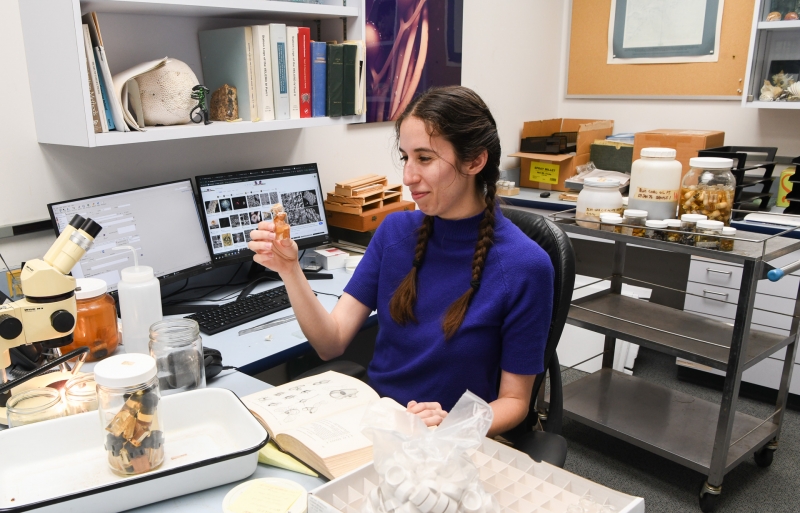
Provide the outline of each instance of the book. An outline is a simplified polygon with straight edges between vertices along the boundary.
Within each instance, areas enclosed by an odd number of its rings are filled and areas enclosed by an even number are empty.
[[[104,47],[98,18],[96,12],[91,12],[86,14],[82,17],[82,21],[88,25],[90,36],[95,53],[95,58],[98,71],[98,78],[102,77],[101,83],[105,85],[105,99],[113,121],[114,128],[118,131],[128,132],[130,130],[124,120],[122,109],[114,84]],[[111,129],[111,123],[108,128]]]
[[[300,108],[300,118],[307,118],[311,117],[311,104],[312,100],[311,93],[311,72],[310,49],[310,29],[307,27],[298,27],[298,60],[299,82]]]
[[[364,114],[366,106],[366,46],[364,40],[353,40],[351,41],[345,41],[344,44],[349,45],[356,45],[357,49],[355,61],[355,105],[354,107],[355,115],[360,115]]]
[[[103,74],[99,72],[98,78],[102,101],[106,119],[106,124],[109,130],[125,131],[117,127],[111,110],[111,102],[114,97],[113,90],[108,88]],[[93,48],[96,60],[99,58],[99,48]]]
[[[342,116],[343,82],[343,45],[339,44],[328,44],[326,61],[327,67],[327,116],[334,117]]]
[[[240,118],[247,121],[253,121],[257,116],[251,98],[251,85],[254,93],[255,87],[255,81],[250,79],[253,73],[251,64],[252,60],[248,58],[248,46],[252,47],[252,27],[234,27],[225,29],[203,30],[198,33],[201,61],[203,70],[204,84],[212,93],[225,84],[237,88],[238,110]]]
[[[252,27],[248,26],[244,28],[245,33],[246,53],[248,77],[249,98],[250,120],[255,122],[260,120],[258,113],[259,110],[257,102],[256,78],[255,74],[254,51],[252,35]]]
[[[103,104],[96,64],[88,26],[87,24],[83,24],[84,46],[86,61],[89,92],[90,108],[92,116],[92,121],[94,133],[101,133],[108,132],[108,127],[104,109],[99,106]]]
[[[377,393],[360,380],[332,371],[324,373],[295,381],[243,397],[242,401],[267,429],[271,437],[282,451],[287,452],[328,478],[333,479],[372,461],[372,441],[361,433],[361,421],[369,405],[376,400],[390,401],[398,410],[406,409],[390,399],[380,399]]]
[[[327,71],[326,59],[327,53],[327,43],[312,41],[310,45],[311,67],[312,101],[312,117],[323,117],[327,115],[326,109],[327,89],[326,85]]]
[[[269,25],[259,25],[252,27],[254,54],[254,60],[257,94],[258,116],[262,121],[274,120],[275,116],[272,77],[272,64],[270,46],[270,42]]]
[[[273,92],[275,116],[276,120],[290,119],[289,110],[290,112],[287,70],[286,27],[284,24],[270,24],[270,48],[273,71],[272,75],[273,81]]]
[[[290,107],[290,119],[300,119],[300,113],[299,79],[298,68],[299,64],[298,55],[298,27],[286,26],[286,45],[288,53],[287,67],[288,75],[288,84]]]
[[[356,67],[356,61],[358,50],[357,44],[343,44],[343,71],[342,94],[342,115],[345,116],[355,115],[355,87],[357,82]]]

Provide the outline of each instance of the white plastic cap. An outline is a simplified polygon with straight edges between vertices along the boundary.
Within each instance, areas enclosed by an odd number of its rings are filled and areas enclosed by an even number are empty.
[[[601,222],[605,224],[622,224],[624,220],[623,218],[619,217],[607,217],[605,218],[601,218]]]
[[[647,220],[645,224],[646,224],[646,227],[657,228],[665,228],[668,226],[666,221],[660,220]]]
[[[385,475],[385,479],[388,484],[393,487],[396,487],[406,480],[407,474],[405,469],[399,465],[394,465],[386,470]]]
[[[697,228],[709,229],[722,230],[724,223],[720,221],[710,220],[701,220],[696,223]]]
[[[715,157],[695,157],[690,159],[690,167],[694,168],[715,169],[731,169],[733,166],[733,160],[731,159]]]
[[[601,177],[592,177],[584,179],[584,186],[607,188],[618,188],[621,182],[617,179]]]
[[[481,511],[482,507],[482,499],[479,493],[473,490],[467,490],[464,494],[461,500],[461,506],[464,511],[470,513],[477,512]]]
[[[734,236],[736,233],[736,228],[730,227],[723,227],[722,230],[722,234],[725,235],[730,236]]]
[[[671,148],[643,148],[641,151],[641,157],[667,158],[675,158],[677,154],[676,150]]]
[[[622,214],[626,217],[646,217],[648,214],[648,212],[644,210],[630,209],[626,209]]]
[[[80,300],[94,298],[102,295],[107,292],[107,285],[104,280],[96,278],[80,278],[76,280],[76,298]]]
[[[157,373],[156,360],[149,355],[136,353],[111,356],[101,361],[94,367],[95,381],[98,385],[110,388],[120,388],[136,386],[146,383],[155,377]]]
[[[599,214],[600,219],[611,218],[621,218],[621,214],[614,212],[603,212]]]
[[[706,220],[707,216],[706,215],[698,214],[684,214],[680,217],[682,221],[690,222],[694,222],[695,223],[699,221]]]
[[[679,228],[681,225],[681,221],[677,219],[669,219],[664,221],[666,222],[668,227],[673,228]]]
[[[122,269],[121,272],[121,277],[122,281],[130,283],[136,283],[148,281],[154,277],[154,272],[152,267],[148,266],[136,266]]]

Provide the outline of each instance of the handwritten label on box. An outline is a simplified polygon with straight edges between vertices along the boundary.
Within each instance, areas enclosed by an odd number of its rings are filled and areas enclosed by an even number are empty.
[[[559,178],[560,164],[532,161],[530,167],[530,172],[529,177],[530,181],[540,182],[550,184],[559,184]]]

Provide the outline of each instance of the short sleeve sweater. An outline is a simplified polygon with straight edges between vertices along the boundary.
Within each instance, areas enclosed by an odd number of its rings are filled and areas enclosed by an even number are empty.
[[[418,231],[425,216],[419,211],[390,214],[380,226],[344,291],[372,310],[376,309],[380,326],[373,359],[368,368],[370,384],[380,395],[390,397],[404,405],[411,401],[437,401],[448,412],[467,389],[489,402],[496,399],[500,369],[516,374],[531,375],[543,372],[543,357],[551,319],[554,278],[554,271],[547,253],[498,211],[496,217],[494,243],[488,252],[479,288],[473,297],[462,324],[451,340],[445,340],[441,324],[448,307],[470,287],[471,265],[483,213],[473,217],[454,221],[434,217],[434,225],[417,278],[417,297],[414,313],[418,322],[399,325],[389,315],[389,302],[394,292],[412,267]]]

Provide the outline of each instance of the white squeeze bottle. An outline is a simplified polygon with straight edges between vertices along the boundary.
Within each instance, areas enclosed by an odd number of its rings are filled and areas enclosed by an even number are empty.
[[[135,248],[128,246],[119,246],[112,249],[117,250],[127,249],[132,251],[134,256],[134,267],[128,267],[121,270],[121,279],[118,285],[118,290],[123,333],[123,343],[126,353],[137,353],[150,354],[149,347],[149,329],[152,324],[163,319],[162,311],[160,285],[158,280],[154,275],[153,267],[147,266],[139,266]]]
[[[680,162],[675,160],[676,150],[671,148],[643,148],[641,152],[641,158],[632,163],[629,193],[628,208],[648,211],[648,220],[663,220],[676,218],[682,174],[682,166]]]

